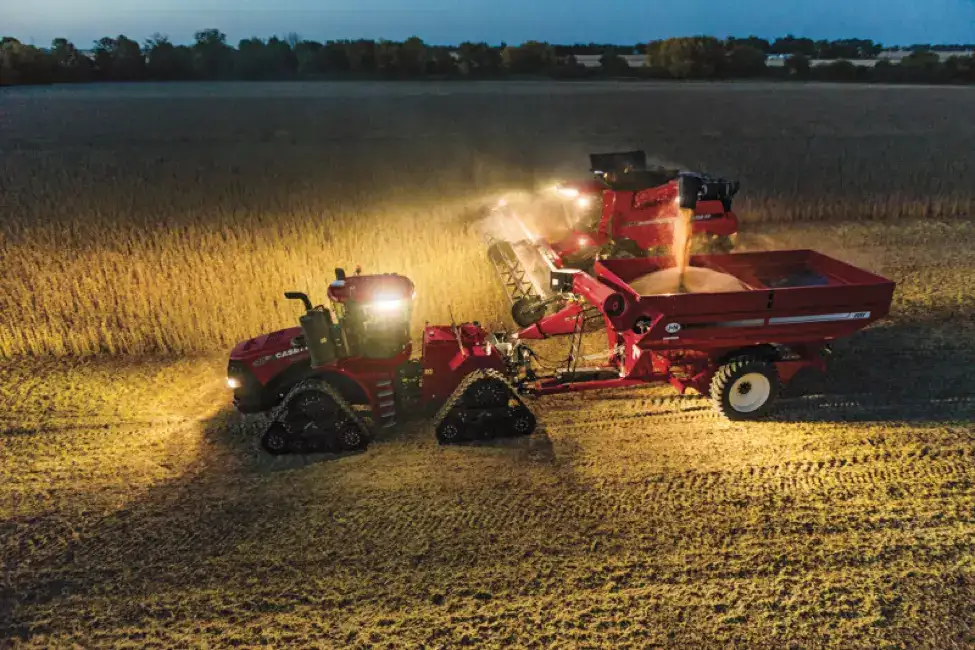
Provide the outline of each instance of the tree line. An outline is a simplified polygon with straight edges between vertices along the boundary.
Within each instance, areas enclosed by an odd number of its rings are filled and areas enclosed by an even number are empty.
[[[214,28],[197,31],[191,45],[177,45],[158,33],[141,44],[123,35],[98,39],[90,50],[82,51],[65,38],[55,39],[47,49],[25,44],[10,36],[0,39],[0,85],[109,81],[348,79],[491,78],[528,75],[570,79],[599,78],[723,79],[769,77],[847,81],[975,82],[975,58],[963,52],[975,50],[975,45],[956,45],[943,47],[960,53],[943,61],[925,45],[911,46],[911,54],[897,63],[881,61],[874,67],[858,66],[851,61],[878,57],[884,47],[870,40],[856,39],[821,41],[787,36],[770,41],[756,37],[719,39],[705,36],[666,39],[633,46],[598,44],[557,45],[533,40],[516,45],[465,42],[455,47],[433,46],[414,36],[402,42],[364,39],[317,42],[293,35],[244,39],[231,47],[224,33]],[[576,56],[600,55],[598,69],[582,66]],[[630,66],[625,55],[641,55],[645,65]],[[784,66],[768,66],[769,56],[785,57]],[[810,59],[836,59],[828,66],[811,66]]]

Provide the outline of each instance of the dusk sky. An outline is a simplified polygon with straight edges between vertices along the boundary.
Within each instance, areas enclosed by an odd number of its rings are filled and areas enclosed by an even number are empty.
[[[226,32],[232,45],[242,38],[295,32],[304,38],[319,40],[364,37],[400,40],[415,34],[432,44],[454,44],[465,40],[518,43],[531,38],[561,43],[584,42],[638,43],[657,38],[698,34],[772,37],[788,33],[815,38],[862,37],[890,44],[975,42],[975,0],[455,0],[0,0],[0,33],[45,46],[56,36],[65,36],[83,48],[101,36],[123,34],[141,41],[154,32],[166,34],[175,42],[191,42],[195,30],[214,26]]]

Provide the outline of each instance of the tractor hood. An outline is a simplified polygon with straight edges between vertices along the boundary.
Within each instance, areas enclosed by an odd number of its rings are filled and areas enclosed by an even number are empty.
[[[304,351],[305,347],[304,341],[301,339],[302,331],[300,327],[292,327],[259,336],[237,344],[233,349],[230,356],[231,360],[249,360],[294,349]]]

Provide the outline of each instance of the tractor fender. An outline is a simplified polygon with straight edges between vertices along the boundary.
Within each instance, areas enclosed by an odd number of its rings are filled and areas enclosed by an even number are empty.
[[[374,408],[377,404],[373,404],[375,396],[357,376],[340,368],[330,368],[314,372],[312,376],[327,382],[350,404],[368,404]]]
[[[273,384],[268,386],[266,390],[279,396],[278,400],[294,386],[307,379],[320,378],[328,383],[350,404],[371,404],[371,394],[363,384],[352,374],[339,368],[333,367],[322,369],[313,369],[307,360],[303,363],[296,363],[273,380]]]

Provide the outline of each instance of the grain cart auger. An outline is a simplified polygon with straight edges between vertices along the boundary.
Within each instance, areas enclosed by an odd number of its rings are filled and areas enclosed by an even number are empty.
[[[692,249],[704,252],[731,252],[739,227],[731,206],[740,183],[700,173],[647,165],[644,151],[590,154],[591,180],[563,182],[528,199],[504,198],[491,208],[483,224],[488,254],[510,302],[515,323],[524,328],[562,304],[548,282],[551,267],[591,270],[595,260],[653,256],[671,248],[682,207],[692,209],[687,229]]]

